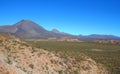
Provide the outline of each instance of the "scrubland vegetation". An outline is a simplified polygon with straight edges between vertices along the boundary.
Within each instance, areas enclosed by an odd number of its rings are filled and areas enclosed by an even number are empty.
[[[29,44],[35,47],[42,48],[46,50],[51,51],[55,53],[58,53],[62,55],[62,57],[66,57],[68,56],[73,57],[77,59],[78,59],[78,61],[80,60],[79,55],[83,53],[89,56],[97,62],[102,64],[106,66],[111,73],[109,74],[119,74],[120,72],[120,45],[118,44],[102,44],[87,42],[65,42],[49,41],[28,41]]]

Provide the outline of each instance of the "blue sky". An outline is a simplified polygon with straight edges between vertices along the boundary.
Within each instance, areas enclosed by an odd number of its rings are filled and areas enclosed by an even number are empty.
[[[23,19],[26,19],[31,20],[39,24],[46,29],[49,30],[56,28],[61,31],[77,35],[81,34],[85,35],[94,34],[110,34],[120,36],[120,0],[0,0],[0,25],[10,25],[15,23]]]

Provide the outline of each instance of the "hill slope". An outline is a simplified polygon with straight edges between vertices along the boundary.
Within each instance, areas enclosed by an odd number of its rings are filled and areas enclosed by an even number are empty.
[[[107,74],[107,70],[101,65],[95,62],[95,61],[88,57],[84,55],[79,56],[81,57],[79,63],[76,59],[68,57],[66,58],[62,58],[59,54],[55,54],[51,52],[47,51],[46,51],[42,49],[35,48],[28,45],[24,42],[22,42],[18,40],[7,40],[9,41],[2,42],[0,45],[0,74]]]

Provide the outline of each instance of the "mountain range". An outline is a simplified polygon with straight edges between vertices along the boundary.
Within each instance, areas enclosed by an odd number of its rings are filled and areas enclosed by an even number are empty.
[[[84,40],[88,40],[101,39],[107,39],[120,40],[120,37],[112,35],[104,35],[94,34],[86,36],[80,35],[72,35],[67,33],[61,32],[56,29],[54,29],[51,31],[49,31],[44,28],[38,24],[32,21],[28,20],[22,20],[18,22],[17,23],[12,25],[0,26],[0,33],[10,33],[15,35],[21,38],[25,39],[44,38],[54,37],[58,38],[63,37],[71,37],[80,39]]]

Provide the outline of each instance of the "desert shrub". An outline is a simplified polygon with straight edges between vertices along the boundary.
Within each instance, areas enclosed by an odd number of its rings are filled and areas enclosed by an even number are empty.
[[[34,65],[33,64],[29,64],[29,67],[33,69],[34,67]]]

